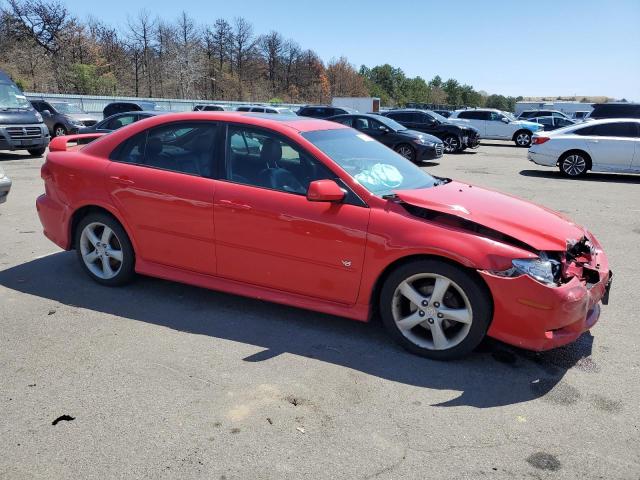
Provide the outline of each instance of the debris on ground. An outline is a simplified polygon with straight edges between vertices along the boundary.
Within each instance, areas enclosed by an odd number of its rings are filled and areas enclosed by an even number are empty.
[[[54,426],[61,421],[71,421],[75,420],[75,417],[70,416],[71,415],[66,415],[62,415],[54,420],[52,423]]]

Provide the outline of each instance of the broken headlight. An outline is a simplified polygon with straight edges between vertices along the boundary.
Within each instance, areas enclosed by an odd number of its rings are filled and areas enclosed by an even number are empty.
[[[492,273],[500,276],[513,277],[517,277],[522,275],[526,275],[541,283],[551,286],[557,286],[562,265],[557,260],[549,259],[545,253],[541,252],[539,258],[531,259],[516,259],[512,260],[512,267],[504,271]]]

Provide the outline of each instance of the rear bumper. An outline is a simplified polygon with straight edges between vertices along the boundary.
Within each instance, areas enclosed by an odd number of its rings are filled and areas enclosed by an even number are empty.
[[[24,150],[41,148],[45,148],[49,143],[50,136],[47,127],[43,124],[30,125],[4,125],[0,126],[0,150]],[[21,129],[26,128],[32,129],[36,128],[40,130],[37,136],[31,134],[31,132],[27,133],[17,132],[16,129]]]
[[[36,207],[39,218],[43,228],[43,232],[46,237],[61,248],[67,250],[70,248],[69,230],[68,226],[69,216],[65,207],[45,194],[43,194],[36,199]]]
[[[528,160],[538,165],[555,167],[558,161],[557,157],[537,151],[535,148],[530,148],[527,156]]]
[[[480,143],[480,139],[479,135],[470,135],[466,137],[466,142],[464,142],[464,137],[463,140],[463,146],[467,148],[471,148],[474,149],[479,147]]]
[[[494,300],[494,318],[488,332],[489,336],[519,347],[537,351],[549,350],[575,341],[580,335],[594,326],[600,315],[600,302],[605,295],[611,275],[606,266],[606,258],[602,254],[599,258],[603,265],[599,282],[589,287],[576,278],[563,285],[556,287],[549,287],[538,282],[525,275],[514,278],[499,277],[485,271],[479,272],[489,287]]]

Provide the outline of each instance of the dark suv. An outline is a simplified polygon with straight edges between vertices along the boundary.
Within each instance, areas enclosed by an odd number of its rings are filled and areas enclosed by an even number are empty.
[[[460,152],[467,148],[477,148],[479,145],[479,132],[473,127],[464,127],[456,125],[448,121],[448,119],[434,112],[426,110],[410,109],[386,111],[381,114],[396,121],[406,127],[410,129],[419,131],[433,135],[441,139],[444,143],[445,152],[450,153]]]
[[[337,107],[325,105],[309,105],[301,107],[298,111],[296,115],[317,118],[322,118],[322,119],[338,115],[346,114],[350,114],[357,113],[357,111],[350,108],[344,107]]]
[[[592,112],[587,117],[587,119],[597,119],[620,118],[640,118],[640,103],[615,102],[615,103],[594,104]]]
[[[22,92],[4,72],[0,71],[0,150],[27,150],[31,155],[38,156],[43,154],[49,142],[50,137],[49,132],[43,121],[42,117],[33,107]]]

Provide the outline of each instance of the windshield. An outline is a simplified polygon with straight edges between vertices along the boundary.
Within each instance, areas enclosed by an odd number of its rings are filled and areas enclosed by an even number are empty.
[[[412,163],[389,148],[356,130],[349,128],[308,132],[301,134],[309,141],[327,155],[345,170],[348,174],[369,191],[375,195],[382,196],[392,194],[394,190],[403,190],[429,188],[439,184],[439,180],[429,175]]]
[[[59,113],[68,114],[78,114],[85,113],[77,104],[65,103],[50,103]]]
[[[427,111],[429,115],[430,115],[440,122],[444,123],[448,123],[449,121],[447,118],[433,111]]]
[[[5,110],[10,109],[29,110],[33,108],[30,103],[19,89],[15,85],[6,83],[0,83],[0,108]]]
[[[383,116],[375,116],[375,120],[376,120],[382,123],[389,128],[395,131],[400,131],[407,130],[407,128],[394,120],[390,118]]]

